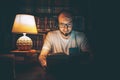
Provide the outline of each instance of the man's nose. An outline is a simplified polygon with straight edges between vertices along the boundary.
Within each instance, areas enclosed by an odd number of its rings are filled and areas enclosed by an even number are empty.
[[[66,25],[64,25],[64,31],[68,31],[68,26]]]

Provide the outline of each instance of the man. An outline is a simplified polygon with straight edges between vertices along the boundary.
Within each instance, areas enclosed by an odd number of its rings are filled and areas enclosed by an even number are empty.
[[[89,48],[86,36],[85,35],[83,32],[78,32],[73,30],[73,17],[71,13],[72,12],[66,11],[61,11],[58,16],[58,24],[59,30],[57,30],[49,32],[48,33],[46,37],[44,42],[43,47],[39,56],[39,60],[40,60],[42,66],[45,67],[47,66],[46,58],[47,56],[50,52],[53,53],[65,53],[66,55],[70,55],[70,51],[73,51],[69,49],[75,49],[73,48],[77,49],[78,48],[80,52],[88,52],[90,51]]]

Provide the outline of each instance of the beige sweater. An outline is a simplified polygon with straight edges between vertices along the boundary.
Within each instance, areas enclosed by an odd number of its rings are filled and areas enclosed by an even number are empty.
[[[46,37],[44,42],[43,47],[42,49],[46,49],[47,50],[52,51],[52,53],[62,53],[60,52],[65,53],[66,53],[68,56],[70,52],[69,49],[72,48],[76,48],[76,47],[80,49],[78,50],[87,51],[88,49],[88,44],[87,39],[83,32],[80,32],[72,31],[70,38],[66,39],[64,39],[61,35],[59,30],[55,30],[57,31],[52,31],[48,33]]]

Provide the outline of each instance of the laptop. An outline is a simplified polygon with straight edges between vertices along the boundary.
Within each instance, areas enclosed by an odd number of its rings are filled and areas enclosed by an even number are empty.
[[[68,61],[69,63],[69,56],[64,53],[54,53],[52,54],[48,54],[46,59],[47,61],[47,69],[50,70],[59,70],[60,68],[64,69],[63,68],[67,67]]]
[[[65,53],[58,53],[48,54],[46,59],[47,61],[47,70],[50,71],[60,71],[61,69],[66,70],[66,69],[71,67],[72,69],[73,67],[76,68],[76,66],[83,64],[90,61],[88,59],[90,58],[88,57],[89,55],[85,53],[85,54],[80,53],[76,52],[72,53],[70,55],[66,55]]]

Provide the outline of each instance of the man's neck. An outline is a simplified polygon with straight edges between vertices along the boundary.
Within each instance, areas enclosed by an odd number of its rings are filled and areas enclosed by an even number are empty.
[[[70,37],[70,35],[72,34],[70,34],[66,36],[61,33],[62,37],[65,39],[71,38]]]

